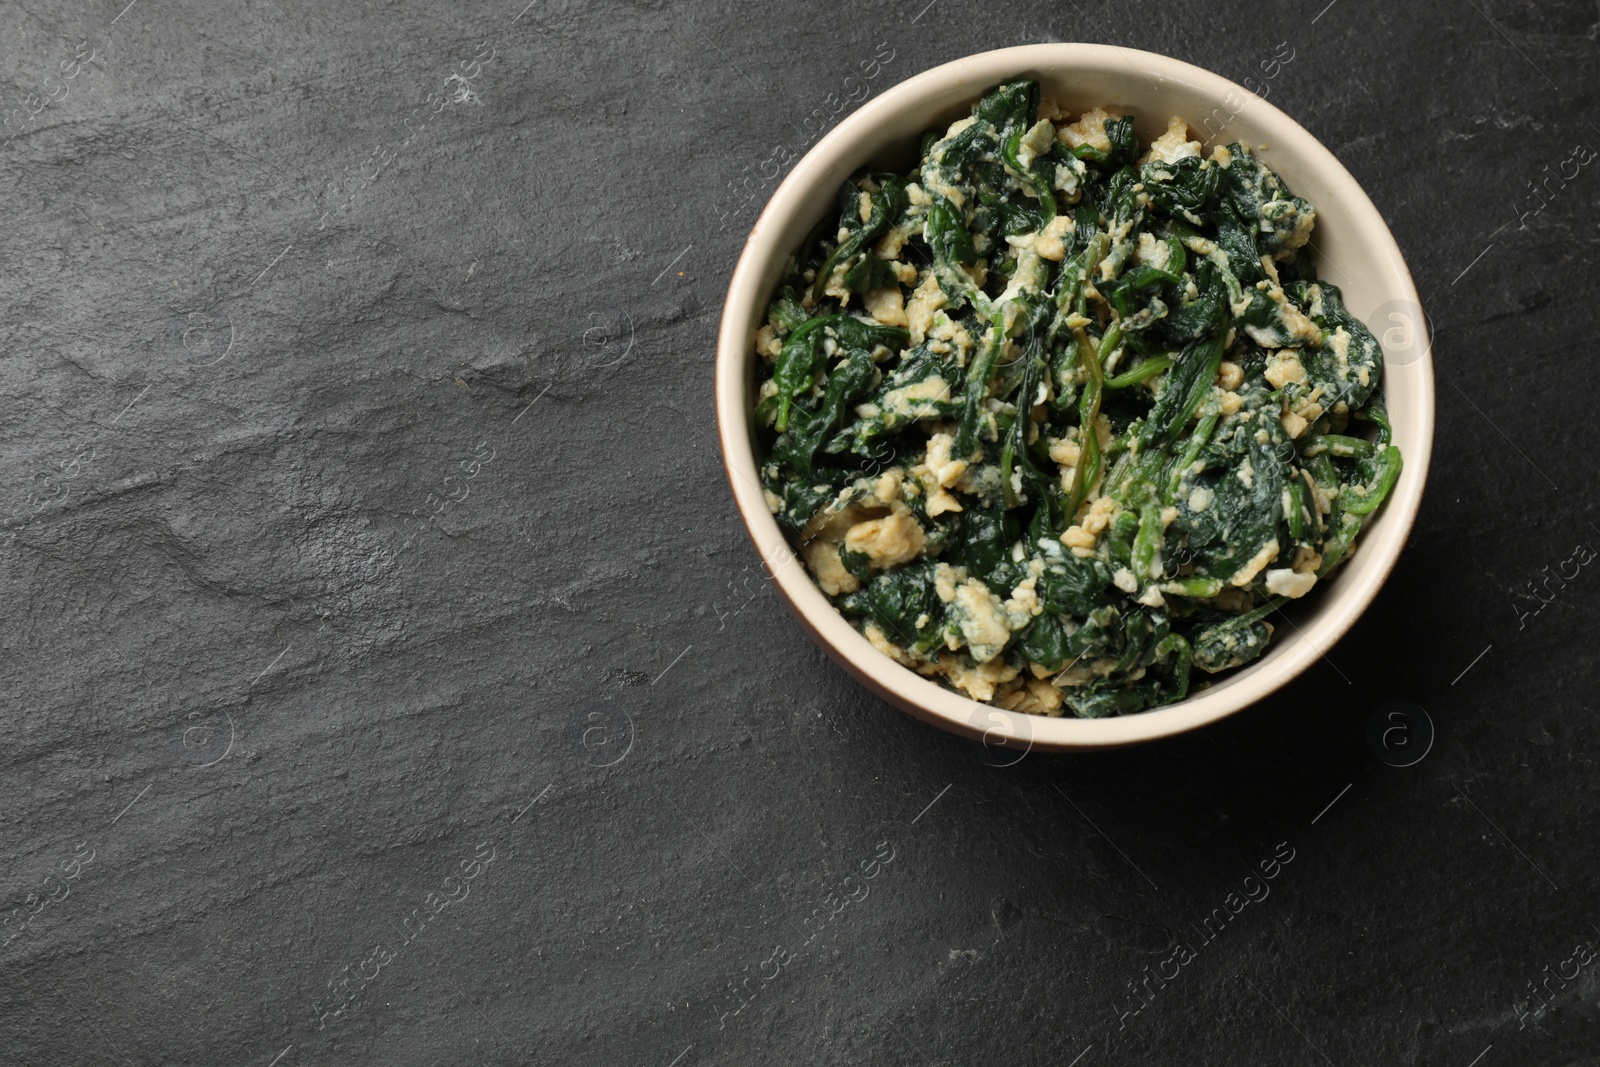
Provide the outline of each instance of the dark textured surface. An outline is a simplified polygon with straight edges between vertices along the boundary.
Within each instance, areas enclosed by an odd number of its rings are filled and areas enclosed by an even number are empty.
[[[1211,1064],[1600,1064],[1597,858],[1596,575],[1573,546],[1599,541],[1593,444],[1597,167],[1531,192],[1582,144],[1598,146],[1595,4],[1463,3],[876,3],[848,15],[825,5],[484,3],[103,0],[0,6],[0,167],[5,625],[0,726],[0,1062],[7,1064]],[[1295,51],[1269,96],[1337,151],[1393,224],[1436,325],[1440,427],[1430,492],[1400,569],[1354,632],[1282,695],[1208,731],[1136,751],[1019,761],[940,734],[867,697],[809,643],[764,581],[727,496],[712,427],[714,321],[734,258],[785,152],[809,146],[885,43],[869,92],[982,48],[1055,39],[1105,41],[1169,53],[1243,80],[1285,40]],[[1438,730],[1431,752],[1406,769],[1381,762],[1366,737],[1392,699],[1421,704]],[[1212,940],[1203,920],[1240,908]]]

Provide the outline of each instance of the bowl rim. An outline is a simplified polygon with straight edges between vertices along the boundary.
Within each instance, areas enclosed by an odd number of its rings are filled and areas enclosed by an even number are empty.
[[[1337,199],[1374,259],[1385,261],[1397,284],[1383,291],[1420,309],[1420,297],[1393,234],[1359,183],[1326,146],[1276,106],[1223,76],[1169,56],[1110,45],[1056,42],[984,51],[936,66],[889,88],[848,116],[803,155],[773,193],[752,228],[731,277],[719,325],[715,371],[715,407],[725,471],[739,514],[761,558],[761,567],[814,640],[866,688],[924,721],[987,745],[1045,751],[1076,751],[1124,746],[1185,733],[1227,717],[1259,701],[1305,671],[1348,631],[1373,600],[1399,558],[1420,508],[1435,432],[1435,384],[1425,315],[1416,317],[1420,355],[1415,358],[1420,407],[1401,477],[1380,512],[1384,535],[1381,547],[1370,545],[1371,528],[1363,529],[1362,549],[1382,553],[1379,565],[1331,592],[1317,619],[1269,663],[1259,663],[1227,676],[1227,683],[1153,710],[1107,718],[1051,717],[1008,711],[941,687],[880,652],[835,609],[811,578],[767,507],[759,483],[746,385],[752,352],[751,302],[763,309],[770,295],[760,283],[774,256],[787,257],[793,249],[775,247],[785,220],[804,207],[823,177],[842,157],[884,146],[873,134],[888,117],[960,86],[969,89],[974,99],[989,88],[1029,71],[1075,67],[1169,83],[1219,104],[1233,94],[1252,108],[1252,120],[1278,144],[1289,142],[1339,193]]]

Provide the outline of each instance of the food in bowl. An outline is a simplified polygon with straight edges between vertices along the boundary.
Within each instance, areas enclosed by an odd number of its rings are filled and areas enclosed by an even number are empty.
[[[923,137],[919,166],[909,174],[863,171],[841,188],[837,208],[792,256],[756,338],[764,498],[824,594],[883,653],[957,691],[1014,711],[1095,718],[1140,711],[1185,699],[1194,666],[1209,676],[1251,662],[1267,648],[1278,607],[1308,594],[1349,555],[1364,521],[1380,506],[1402,469],[1379,392],[1383,356],[1376,340],[1314,269],[1311,243],[1316,213],[1241,143],[1203,152],[1180,117],[1142,147],[1131,118],[1096,108],[1071,119],[1024,79],[987,92],[968,117]]]

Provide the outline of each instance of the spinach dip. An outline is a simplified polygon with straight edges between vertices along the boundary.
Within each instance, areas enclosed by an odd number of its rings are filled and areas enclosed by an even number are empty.
[[[922,138],[919,166],[908,175],[863,171],[844,184],[833,211],[792,257],[756,338],[765,499],[825,595],[880,650],[904,666],[978,700],[1026,713],[1096,717],[1135,712],[1184,699],[1195,668],[1209,676],[1255,660],[1273,638],[1272,615],[1288,600],[1308,595],[1351,551],[1358,532],[1395,483],[1401,467],[1379,391],[1382,352],[1372,333],[1346,310],[1337,287],[1318,279],[1310,251],[1316,212],[1240,142],[1204,152],[1178,117],[1148,146],[1139,145],[1132,118],[1094,109],[1071,120],[1028,80],[995,87],[966,118]]]

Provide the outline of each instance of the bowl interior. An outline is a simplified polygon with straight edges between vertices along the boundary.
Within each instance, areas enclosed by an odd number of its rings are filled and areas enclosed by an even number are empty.
[[[773,578],[814,636],[860,680],[892,702],[942,727],[994,744],[1053,749],[1108,747],[1182,732],[1240,709],[1282,685],[1326,652],[1368,604],[1397,558],[1420,502],[1433,435],[1433,385],[1426,324],[1409,272],[1382,218],[1351,175],[1321,143],[1268,102],[1217,75],[1166,57],[1107,46],[1058,44],[999,50],[957,61],[912,78],[865,105],[809,151],[779,188],[753,230],[731,284],[719,339],[718,414],[730,482],[740,509]],[[1385,348],[1384,392],[1405,466],[1391,497],[1363,533],[1351,558],[1304,600],[1290,608],[1265,656],[1172,706],[1113,719],[1048,718],[998,710],[944,689],[883,656],[836,613],[795,556],[762,501],[756,474],[759,451],[749,416],[755,402],[753,338],[788,257],[833,204],[838,185],[864,164],[903,172],[914,166],[919,135],[969,114],[972,103],[991,86],[1021,77],[1039,79],[1043,95],[1074,115],[1095,106],[1133,114],[1141,143],[1162,133],[1171,114],[1185,118],[1194,137],[1210,145],[1244,141],[1318,212],[1312,242],[1320,277],[1339,286],[1350,309],[1368,324]]]

